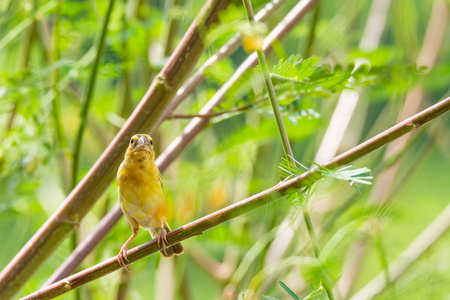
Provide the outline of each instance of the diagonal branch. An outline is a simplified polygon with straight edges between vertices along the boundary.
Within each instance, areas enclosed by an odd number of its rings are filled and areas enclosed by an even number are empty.
[[[126,123],[88,173],[75,188],[60,207],[46,222],[13,259],[0,274],[0,299],[8,299],[14,296],[29,278],[74,228],[90,209],[111,183],[124,152],[130,136],[136,132],[148,132],[155,124],[181,85],[191,72],[204,49],[204,36],[209,27],[218,22],[218,13],[227,7],[231,0],[208,0],[192,24],[168,62],[153,82],[140,103]]]
[[[171,232],[167,236],[167,246],[175,244],[193,236],[200,235],[205,231],[229,220],[260,207],[277,199],[276,195],[282,195],[294,189],[297,189],[310,184],[320,178],[319,173],[313,169],[292,179],[281,182],[274,186],[266,190],[195,221],[190,223]],[[450,97],[443,100],[357,146],[327,162],[324,166],[330,168],[334,168],[354,161],[419,127],[442,114],[450,110]],[[53,284],[46,288],[25,297],[21,300],[40,299],[49,299],[61,295],[121,268],[117,260],[116,256],[101,263]],[[156,240],[153,240],[128,251],[128,257],[132,263],[145,257],[161,250]]]
[[[77,249],[58,269],[44,285],[50,284],[69,275],[81,262],[104,237],[120,219],[122,216],[121,208],[117,205],[111,209],[105,217],[107,220],[101,222],[85,241],[83,241]],[[176,138],[158,158],[156,164],[162,173],[168,166],[191,142],[197,135],[208,123],[210,118],[206,117],[199,117],[191,120],[180,135]],[[265,40],[263,47],[265,51],[271,50],[271,43],[284,37],[319,0],[303,0],[295,6],[277,26],[272,31]],[[201,110],[199,114],[204,115],[212,113],[214,108],[221,102],[229,88],[249,69],[257,63],[257,56],[254,54],[248,57],[241,65],[229,80],[216,93]],[[185,91],[181,87],[175,99],[184,95]],[[173,101],[167,110],[172,107]]]

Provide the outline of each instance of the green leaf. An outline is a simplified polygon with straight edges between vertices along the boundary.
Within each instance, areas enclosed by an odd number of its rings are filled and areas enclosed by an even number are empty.
[[[302,60],[301,55],[291,55],[287,60],[281,59],[274,67],[271,73],[271,76],[277,78],[284,80],[301,81],[306,78],[310,76],[314,73],[315,69],[315,65],[320,61],[320,57],[312,56],[305,60]]]
[[[298,300],[299,300],[299,298],[286,284],[281,281],[279,281],[279,283],[281,286],[293,299]]]
[[[309,170],[309,168],[308,168],[293,158],[291,157],[294,160],[295,164],[294,164],[289,160],[284,157],[283,156],[282,160],[279,165],[280,173],[281,176],[285,178],[290,177],[294,177],[300,175],[305,172]]]
[[[322,269],[322,264],[320,260],[312,257],[308,258],[301,262],[300,270],[301,274],[305,281],[313,285],[313,286],[317,286],[321,285],[322,277],[323,276]]]
[[[366,185],[372,185],[371,181],[374,177],[370,174],[371,170],[365,167],[363,168],[356,168],[352,166],[346,166],[336,171],[334,171],[319,165],[317,163],[311,162],[319,167],[319,172],[321,172],[323,177],[331,177],[340,180],[344,180],[346,181],[359,192],[354,183],[358,183]]]

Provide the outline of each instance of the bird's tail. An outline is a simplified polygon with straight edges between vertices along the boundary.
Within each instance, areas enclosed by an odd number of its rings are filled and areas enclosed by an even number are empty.
[[[180,244],[182,243],[177,243],[160,251],[163,256],[166,257],[171,257],[174,255],[181,255],[184,251],[184,247]],[[152,238],[157,238],[161,233],[162,235],[162,230],[158,230],[158,234],[150,229],[150,232],[152,236]],[[171,230],[167,222],[167,221],[164,220],[164,226],[163,228],[168,234]]]

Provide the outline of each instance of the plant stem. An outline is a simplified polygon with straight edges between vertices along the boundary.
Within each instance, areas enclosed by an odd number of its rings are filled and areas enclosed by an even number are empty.
[[[320,179],[320,174],[313,169],[289,180],[283,181],[268,189],[197,220],[179,228],[167,234],[167,247],[196,235],[200,235],[205,231],[227,221],[281,198],[273,197],[273,194],[281,195],[285,194],[293,189],[297,189]],[[323,166],[327,168],[334,168],[354,161],[398,138],[450,110],[450,97],[449,97],[381,133],[331,160]],[[22,300],[37,299],[47,299],[61,295],[121,268],[115,256],[108,260],[51,285],[22,299]],[[158,252],[162,249],[155,239],[128,251],[128,257],[131,264],[151,254]],[[449,223],[447,218],[444,222]]]
[[[321,252],[317,237],[314,230],[311,219],[306,207],[302,207],[302,212],[305,223],[311,242],[313,249],[314,254],[316,258],[320,257]]]
[[[164,54],[165,56],[169,56],[172,52],[173,50],[173,46],[176,34],[179,26],[179,22],[178,17],[171,17],[168,26],[165,43],[164,50]],[[170,10],[179,6],[182,4],[181,0],[172,0],[170,1],[166,1],[167,8],[167,12],[166,12],[170,17]]]
[[[390,295],[390,299],[395,299],[395,292],[394,287],[389,271],[389,266],[384,248],[382,244],[382,240],[380,231],[379,224],[375,224],[375,232],[373,236],[374,238],[376,248],[377,248],[381,266],[385,277],[386,283],[386,287],[387,285]],[[375,222],[377,222],[376,219]]]
[[[94,92],[95,85],[103,51],[104,42],[107,34],[110,17],[114,6],[115,0],[109,0],[107,11],[103,23],[97,47],[97,52],[94,60],[94,64],[91,70],[88,86],[88,88],[82,108],[80,114],[80,122],[76,138],[73,156],[72,166],[71,189],[75,187],[78,181],[78,169],[82,142],[87,122],[88,113],[90,108],[90,105]],[[72,251],[76,249],[78,242],[78,231],[74,230],[71,237],[71,243]],[[78,291],[76,294],[76,299],[80,299],[81,297]]]
[[[320,246],[309,214],[308,209],[306,205],[306,195],[303,195],[305,201],[305,205],[301,208],[303,216],[309,237],[311,242],[314,254],[316,259],[320,260],[321,252]],[[326,266],[322,265],[322,284],[327,293],[329,299],[334,300],[335,298],[332,288],[331,278],[330,277]]]
[[[264,53],[260,48],[256,50],[264,79],[265,84],[272,107],[277,126],[282,143],[285,157],[295,164],[294,156],[292,150],[285,128],[278,104],[276,96],[270,76],[269,70]],[[303,216],[314,251],[315,257],[319,260],[321,251],[309,214],[305,206],[302,210]],[[329,299],[334,300],[335,298],[327,276],[326,275],[327,271],[323,269],[322,273],[323,285],[328,295]],[[255,21],[253,14],[251,2],[250,0],[243,0],[244,7],[246,12],[249,23],[253,25]]]
[[[103,47],[105,39],[107,34],[109,21],[111,15],[115,0],[109,0],[107,11],[103,22],[101,31],[98,43],[96,56],[94,62],[93,69],[92,67],[88,85],[88,89],[85,98],[80,114],[80,122],[76,138],[74,150],[73,154],[72,175],[72,189],[76,186],[77,182],[78,169],[81,147],[82,142],[84,133],[86,126],[87,121],[87,117],[90,107],[91,100],[93,95],[98,72],[103,51]]]
[[[255,106],[257,103],[250,103],[243,106],[238,107],[234,107],[228,110],[209,113],[203,114],[173,114],[167,119],[191,119],[195,117],[205,118],[209,118],[219,116],[224,114],[243,111],[251,108]]]
[[[270,77],[269,71],[263,51],[259,49],[256,50],[263,75],[267,91],[269,96],[279,132],[282,142],[285,155],[291,162],[295,164],[292,151],[283,122],[276,97]],[[303,208],[302,211],[307,229],[314,251],[315,257],[319,258],[321,253],[319,244],[309,215],[306,208]],[[332,289],[330,285],[326,270],[322,270],[323,286],[327,292],[329,299],[335,299]],[[254,19],[250,0],[243,0],[244,6],[250,23],[254,23]]]
[[[261,68],[264,79],[264,81],[268,94],[271,104],[274,115],[281,140],[285,157],[294,163],[292,149],[290,144],[279,108],[278,103],[271,79],[269,69],[266,60],[265,55],[262,49],[257,49],[256,51]],[[246,12],[248,21],[252,26],[255,22],[252,6],[250,0],[243,0],[244,7]]]
[[[56,135],[57,140],[59,148],[66,148],[67,144],[66,138],[63,129],[60,114],[61,110],[60,99],[60,92],[58,87],[59,79],[59,73],[58,68],[55,68],[52,75],[53,80],[52,85],[54,96],[52,103],[52,112]],[[60,57],[59,49],[60,33],[60,25],[61,9],[63,0],[58,0],[56,8],[55,16],[54,20],[53,43],[52,59],[52,63],[55,64],[59,61]]]
[[[123,0],[124,10],[122,16],[122,48],[121,46],[122,54],[122,60],[121,62],[123,67],[122,72],[122,78],[123,90],[122,101],[119,112],[119,116],[126,118],[129,116],[133,109],[131,91],[132,90],[131,83],[131,79],[129,69],[129,55],[127,39],[128,39],[127,33],[128,29],[128,22],[127,18],[126,9],[127,0]]]
[[[308,39],[306,46],[304,57],[306,58],[310,57],[312,52],[312,48],[316,35],[316,29],[318,21],[320,14],[320,4],[319,4],[315,7],[313,17],[311,21],[310,29]]]

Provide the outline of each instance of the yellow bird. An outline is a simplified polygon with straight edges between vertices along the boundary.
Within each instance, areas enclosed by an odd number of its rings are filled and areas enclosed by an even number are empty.
[[[168,248],[164,247],[167,243],[166,234],[171,231],[169,226],[165,218],[167,207],[163,195],[161,174],[155,163],[155,156],[152,138],[146,134],[136,134],[131,139],[123,161],[118,169],[117,180],[120,206],[124,214],[127,218],[132,228],[133,232],[132,236],[128,239],[122,247],[118,255],[119,264],[126,269],[125,259],[128,261],[127,255],[128,245],[138,233],[140,227],[149,231],[153,239],[158,239],[158,245],[163,244],[164,250],[161,250],[161,254],[166,257],[182,254],[184,250],[182,245],[178,243]]]

